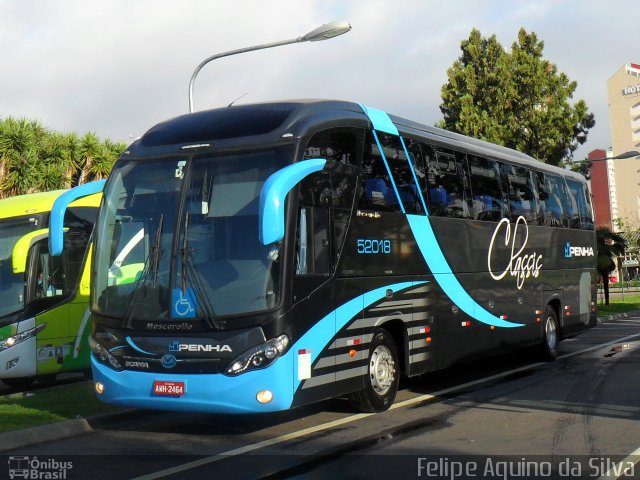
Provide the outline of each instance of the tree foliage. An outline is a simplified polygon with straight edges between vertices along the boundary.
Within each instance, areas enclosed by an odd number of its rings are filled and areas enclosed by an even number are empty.
[[[473,29],[468,38],[461,42],[462,54],[448,70],[448,82],[442,86],[442,102],[440,108],[444,118],[437,126],[519,150],[549,164],[558,165],[572,158],[573,152],[586,141],[588,132],[595,124],[594,115],[589,112],[585,101],[579,100],[572,106],[569,102],[578,84],[572,81],[553,64],[543,58],[544,43],[538,39],[535,33],[527,33],[525,29],[520,29],[517,41],[513,43],[510,51],[506,51],[493,35],[488,38],[483,37],[477,29]]]
[[[95,133],[89,132],[80,139],[76,133],[65,134],[48,130],[36,121],[9,117],[0,121],[0,198],[23,194],[71,187],[83,183],[104,178],[108,175],[116,159],[126,149],[126,144],[112,142],[107,139],[101,141]]]

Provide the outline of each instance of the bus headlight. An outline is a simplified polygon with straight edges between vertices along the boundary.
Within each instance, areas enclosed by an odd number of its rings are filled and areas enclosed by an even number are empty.
[[[36,335],[46,327],[46,322],[37,326],[36,327],[20,333],[17,333],[3,340],[0,340],[0,352],[5,350],[30,338]]]
[[[122,366],[118,359],[113,355],[104,347],[91,336],[89,336],[88,340],[89,346],[96,359],[102,363],[109,364],[111,365],[111,367],[117,370],[121,370]]]
[[[232,376],[238,375],[250,371],[265,368],[274,362],[286,349],[289,344],[289,338],[285,335],[281,335],[249,350],[235,359],[227,369],[225,373]]]

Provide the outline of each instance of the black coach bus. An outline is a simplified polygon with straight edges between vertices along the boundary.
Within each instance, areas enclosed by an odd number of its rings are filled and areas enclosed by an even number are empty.
[[[595,323],[595,232],[589,191],[583,176],[545,164],[513,150],[396,117],[355,103],[335,101],[290,101],[223,108],[184,115],[154,126],[119,158],[107,183],[96,232],[92,297],[92,362],[96,391],[104,402],[143,408],[236,413],[282,410],[333,397],[348,395],[354,406],[363,411],[384,411],[394,402],[400,375],[413,376],[445,367],[476,355],[537,343],[542,356],[555,358],[560,338]]]

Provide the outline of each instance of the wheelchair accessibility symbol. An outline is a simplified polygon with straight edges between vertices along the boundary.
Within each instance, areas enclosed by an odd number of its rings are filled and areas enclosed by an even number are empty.
[[[172,290],[172,303],[173,317],[182,318],[196,318],[196,304],[194,292],[191,288],[187,288],[184,292],[180,287]]]

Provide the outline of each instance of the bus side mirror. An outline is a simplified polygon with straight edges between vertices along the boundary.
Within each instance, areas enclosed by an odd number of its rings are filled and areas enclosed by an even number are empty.
[[[284,206],[286,196],[291,189],[307,176],[323,169],[326,163],[326,159],[316,158],[301,161],[287,166],[272,174],[265,182],[261,190],[259,201],[259,240],[264,246],[281,241],[284,236]]]
[[[20,238],[15,244],[12,253],[12,269],[14,274],[25,273],[29,253],[33,245],[37,242],[49,236],[49,229],[41,229],[29,233]]]

